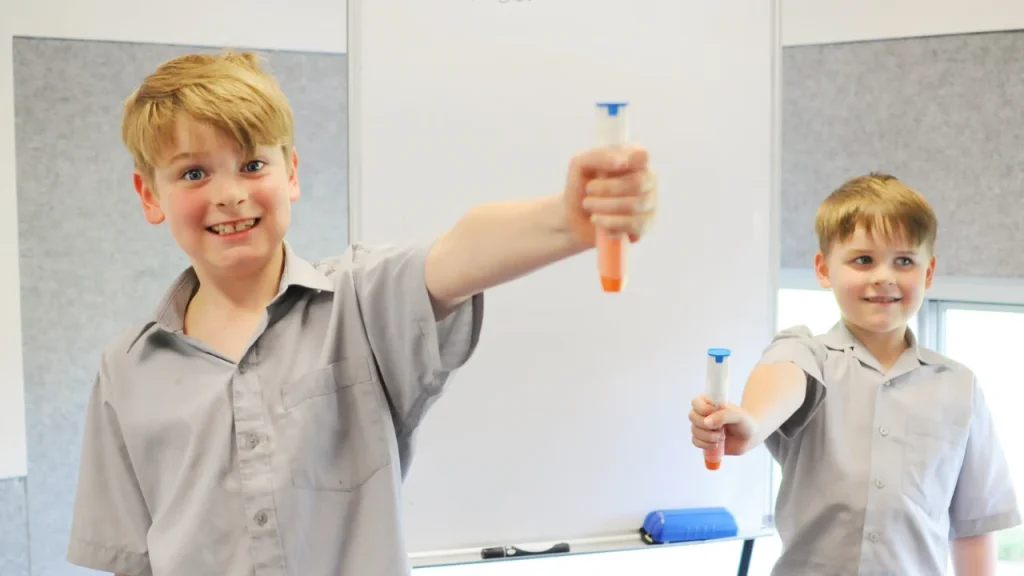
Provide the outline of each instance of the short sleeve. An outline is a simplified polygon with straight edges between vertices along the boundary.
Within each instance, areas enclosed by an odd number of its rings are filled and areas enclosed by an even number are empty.
[[[993,420],[981,387],[975,382],[973,386],[972,412],[964,457],[950,507],[950,539],[974,536],[1006,529],[1022,524],[1017,497],[1006,459],[995,429]]]
[[[97,375],[88,401],[69,545],[67,558],[72,564],[96,570],[134,575],[151,575],[147,546],[147,535],[151,519],[129,457],[109,390],[111,383],[104,363]]]
[[[791,439],[800,433],[817,411],[824,400],[826,391],[823,374],[826,352],[824,345],[815,340],[809,328],[805,326],[797,326],[780,331],[762,354],[759,364],[770,364],[790,362],[798,366],[807,376],[807,388],[804,402],[790,418],[780,426],[777,433],[786,439]]]
[[[354,245],[355,288],[372,350],[383,379],[383,385],[396,414],[396,431],[400,438],[409,436],[416,428],[427,410],[440,394],[452,373],[470,358],[479,340],[483,314],[483,294],[477,294],[441,321],[436,321],[425,279],[426,257],[432,245],[426,244],[406,247],[394,246],[367,247],[362,245]]]

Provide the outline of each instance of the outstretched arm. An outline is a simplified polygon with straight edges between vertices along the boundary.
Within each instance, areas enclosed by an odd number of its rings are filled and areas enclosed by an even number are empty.
[[[802,406],[805,400],[807,375],[792,361],[757,365],[746,382],[740,406],[728,405],[721,409],[716,408],[702,396],[694,399],[691,414],[693,444],[702,449],[711,449],[719,442],[725,441],[725,455],[741,455],[756,447],[785,422]]]
[[[472,208],[453,228],[436,241],[427,257],[425,279],[438,318],[442,318],[475,294],[525,275],[547,265],[579,253],[593,246],[595,225],[616,233],[628,234],[634,241],[642,236],[653,218],[656,206],[654,178],[648,167],[648,155],[641,147],[620,149],[596,149],[577,155],[571,163],[564,191],[556,195],[532,200],[491,203]]]

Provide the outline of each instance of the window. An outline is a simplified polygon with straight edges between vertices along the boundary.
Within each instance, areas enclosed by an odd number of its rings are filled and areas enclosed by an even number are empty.
[[[1016,408],[1024,397],[1024,391],[1021,387],[1021,370],[1016,364],[1021,336],[1024,332],[1024,307],[988,306],[945,303],[939,305],[940,349],[948,356],[968,366],[975,372],[982,387],[1009,465],[1011,477],[1015,479],[1020,503],[1024,506],[1024,448],[1012,439],[1024,437],[1024,423],[1019,419]],[[1024,529],[1016,528],[999,533],[999,574],[1022,576],[1024,572]]]

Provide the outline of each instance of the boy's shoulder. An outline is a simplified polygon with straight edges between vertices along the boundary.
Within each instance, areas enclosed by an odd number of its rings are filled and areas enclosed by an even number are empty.
[[[418,258],[424,260],[431,245],[424,243],[379,243],[373,244],[361,242],[353,242],[345,251],[338,255],[309,261],[314,269],[330,279],[339,273],[343,274],[390,266],[398,266],[409,263],[415,263]]]
[[[123,381],[123,377],[132,367],[140,362],[142,351],[137,347],[133,346],[145,333],[152,324],[152,320],[137,321],[123,328],[109,340],[101,352],[96,382],[105,394],[115,394],[116,391],[112,389],[116,382]]]
[[[815,334],[808,325],[796,325],[779,330],[774,336],[768,350],[779,348],[788,350],[794,347],[809,350],[819,361],[828,356],[829,351],[835,352],[850,349],[857,345],[857,340],[840,321],[828,331]],[[973,384],[975,380],[975,372],[964,364],[936,351],[919,344],[916,337],[911,336],[911,343],[922,365],[936,367],[930,374],[934,377],[953,378],[958,383]]]
[[[976,379],[976,375],[973,369],[964,364],[934,350],[923,346],[918,346],[918,354],[923,364],[940,367],[953,374],[957,380],[965,383],[974,384]],[[942,373],[941,369],[935,373]]]

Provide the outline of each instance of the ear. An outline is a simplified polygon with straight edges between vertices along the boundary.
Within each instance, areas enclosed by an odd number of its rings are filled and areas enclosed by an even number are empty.
[[[820,250],[815,254],[815,272],[821,287],[827,289],[831,289],[831,283],[829,277],[829,271],[826,258]]]
[[[148,222],[155,225],[164,222],[165,215],[159,203],[159,199],[147,178],[137,170],[133,173],[133,181],[135,189],[141,200],[145,217]]]
[[[930,289],[933,281],[936,264],[936,258],[931,255],[928,267],[926,271],[925,288]]]
[[[296,150],[293,148],[289,162],[290,166],[289,187],[289,199],[293,202],[299,199],[300,195],[301,195],[300,190],[298,172],[299,158]]]

